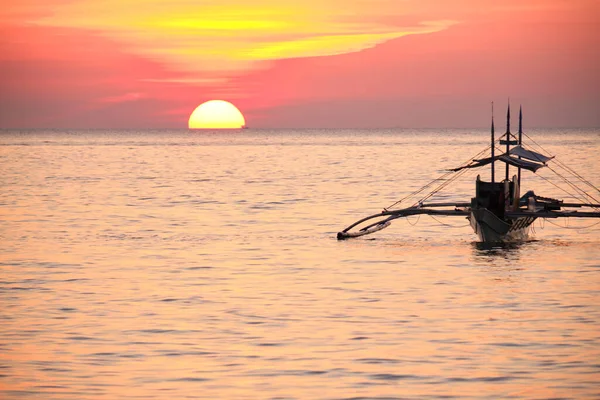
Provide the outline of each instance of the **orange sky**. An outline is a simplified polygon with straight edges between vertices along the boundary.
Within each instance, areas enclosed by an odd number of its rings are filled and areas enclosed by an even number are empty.
[[[23,0],[4,4],[0,9],[0,128],[37,127],[76,128],[186,128],[189,114],[202,102],[213,99],[229,100],[239,107],[251,127],[470,127],[488,125],[490,100],[505,102],[510,95],[513,103],[523,103],[528,126],[600,126],[600,0],[318,0],[230,0],[208,1],[186,0]]]

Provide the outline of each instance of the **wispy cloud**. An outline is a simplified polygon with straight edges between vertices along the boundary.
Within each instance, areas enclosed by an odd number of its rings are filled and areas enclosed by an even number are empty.
[[[155,83],[180,84],[186,84],[208,86],[216,86],[220,85],[225,84],[229,81],[227,78],[217,78],[213,77],[205,78],[187,78],[156,78],[140,79],[141,82]]]
[[[141,99],[148,97],[142,93],[134,92],[125,93],[120,95],[113,96],[109,96],[98,99],[98,103],[120,103],[137,101]]]
[[[441,31],[454,23],[449,20],[442,20],[426,23],[417,20],[402,24],[389,22],[389,16],[406,14],[411,1],[402,3],[379,0],[368,2],[356,0],[306,0],[300,3],[268,0],[258,0],[250,4],[241,0],[225,0],[214,2],[183,0],[168,2],[153,0],[84,0],[55,6],[51,14],[31,20],[37,24],[92,30],[122,43],[132,51],[164,63],[178,70],[188,72],[201,72],[232,71],[250,68],[263,61],[279,59],[333,55],[359,51],[401,36]],[[366,23],[352,17],[366,13],[371,16]]]

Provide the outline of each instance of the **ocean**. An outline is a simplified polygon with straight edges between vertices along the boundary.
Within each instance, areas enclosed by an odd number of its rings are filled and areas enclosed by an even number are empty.
[[[529,242],[503,247],[482,247],[465,219],[422,216],[398,220],[381,232],[354,240],[336,241],[336,233],[358,219],[376,213],[465,161],[489,144],[488,130],[246,130],[235,132],[46,130],[0,132],[0,399],[401,399],[600,398],[600,227],[597,220],[537,220]],[[600,186],[600,129],[528,130],[534,141],[596,186]],[[571,188],[554,184],[552,170],[544,169],[535,174],[524,172],[522,188],[544,196],[569,199]],[[437,199],[445,201],[470,201],[476,175],[489,180],[488,168],[465,175]]]

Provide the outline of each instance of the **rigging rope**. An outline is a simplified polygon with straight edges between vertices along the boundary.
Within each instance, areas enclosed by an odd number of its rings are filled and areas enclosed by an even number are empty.
[[[451,173],[453,172],[448,172],[437,178],[435,179],[419,189],[409,194],[408,195],[389,206],[384,208],[385,211],[401,203],[405,200],[423,191],[427,188],[434,184],[436,182],[440,180],[445,180],[446,176],[453,174]]]
[[[407,215],[406,219],[407,221],[411,226],[416,226],[418,223],[420,219],[420,216],[422,215],[417,215],[417,218],[415,222],[414,223],[410,222],[410,220]]]
[[[455,225],[444,223],[440,221],[432,215],[431,214],[427,214],[438,223],[441,225],[449,227],[458,228],[460,228],[465,227],[470,225],[470,223],[469,223],[465,225]]]
[[[569,196],[573,196],[573,194],[572,194],[563,188],[559,186],[545,177],[541,175],[536,175],[540,178],[549,183],[558,189],[562,191],[568,195]]]
[[[593,188],[600,193],[600,189],[599,189],[574,170],[555,157],[555,161],[565,169]],[[534,140],[531,138],[526,134],[524,134],[529,140],[537,146],[543,151],[549,154],[551,154],[550,153]]]
[[[600,189],[598,188],[574,170],[557,158],[555,156],[554,160],[558,165],[582,181],[595,190],[600,193]],[[523,133],[528,139],[530,141],[542,151],[548,154],[551,154],[533,139],[527,135],[528,134]],[[585,194],[597,202],[599,201],[581,189],[578,189],[584,192]]]
[[[586,196],[590,198],[594,201],[598,203],[600,203],[600,201],[596,199],[580,188],[571,182],[566,178],[550,167],[548,165],[548,169],[555,173],[558,176],[566,183],[572,188],[576,191],[577,191],[580,196],[582,196],[578,198],[583,201],[585,203],[590,201],[586,199]],[[575,195],[571,194],[570,195],[575,197],[576,198],[577,198]]]
[[[588,229],[600,224],[600,221],[597,222],[591,225],[582,227],[576,227],[562,226],[558,224],[546,219],[547,218],[542,218],[546,221],[552,225],[556,226],[560,228],[567,229],[579,230]],[[568,217],[567,220],[568,222]]]
[[[422,203],[430,198],[463,175],[469,170],[465,169],[464,170],[458,171],[458,173],[452,178],[446,181],[439,186],[428,194],[422,198],[417,201],[412,207],[416,207],[418,204]]]
[[[453,171],[451,172],[456,172],[456,175],[450,179],[447,180],[427,195],[422,198],[415,203],[413,207],[432,197],[434,195],[466,173],[469,170],[464,169],[457,172]],[[463,164],[471,163],[473,159],[476,159],[487,152],[489,149],[486,148],[475,155],[475,156],[470,158],[468,162]]]
[[[425,200],[429,198],[434,194],[438,192],[452,182],[462,175],[466,170],[459,171],[449,171],[440,176],[419,189],[407,195],[401,199],[389,206],[382,210],[387,211],[392,208],[406,200],[422,192],[426,189],[430,187],[439,181],[443,181],[443,183],[427,195],[422,198],[413,205],[413,207],[417,205]],[[487,152],[490,148],[486,148],[478,153],[474,156],[469,158],[470,159],[462,164],[464,165],[470,163],[474,159],[476,159]],[[457,175],[447,180],[446,178],[453,174]]]

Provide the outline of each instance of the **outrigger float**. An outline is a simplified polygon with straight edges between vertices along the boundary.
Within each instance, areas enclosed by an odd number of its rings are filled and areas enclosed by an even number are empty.
[[[510,105],[507,112],[507,131],[496,141],[495,137],[493,113],[491,127],[491,147],[485,149],[464,165],[449,170],[442,176],[376,214],[361,219],[336,234],[338,240],[354,238],[374,233],[388,227],[394,219],[418,215],[466,217],[481,243],[507,243],[527,240],[531,226],[537,218],[555,219],[560,218],[600,218],[600,201],[578,186],[550,167],[548,163],[553,160],[564,169],[591,188],[596,193],[600,193],[598,188],[555,158],[524,147],[523,139],[524,134],[522,128],[522,111],[520,107],[518,138],[510,132]],[[575,193],[570,195],[581,202],[570,202],[536,195],[532,190],[520,196],[521,178],[522,170],[534,172],[543,167],[548,167],[568,184]],[[432,197],[462,175],[466,170],[491,165],[491,182],[485,182],[477,175],[475,190],[475,195],[470,202],[426,202]],[[399,209],[393,209],[406,199],[424,192],[433,187],[430,191],[410,207]],[[505,164],[505,178],[498,183],[495,178],[495,165],[498,161]],[[509,180],[510,166],[517,167],[517,174]],[[503,154],[495,155],[496,145],[505,146]],[[491,156],[484,158],[478,158],[491,151]]]

